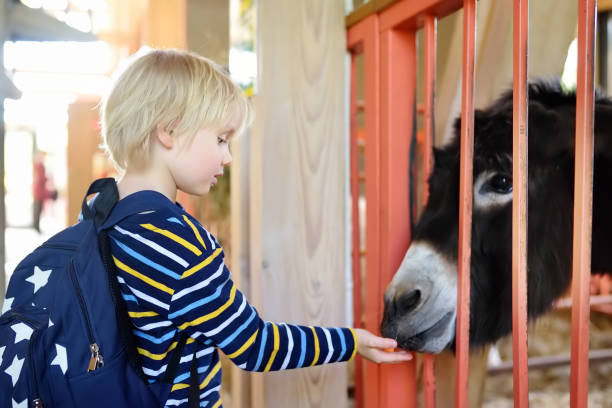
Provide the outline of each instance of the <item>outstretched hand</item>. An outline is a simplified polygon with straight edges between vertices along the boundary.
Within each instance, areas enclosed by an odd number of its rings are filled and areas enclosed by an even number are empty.
[[[413,359],[412,353],[404,351],[388,351],[397,348],[397,342],[393,339],[379,337],[368,331],[363,329],[354,329],[357,339],[357,353],[368,360],[377,363],[399,363],[409,361]]]

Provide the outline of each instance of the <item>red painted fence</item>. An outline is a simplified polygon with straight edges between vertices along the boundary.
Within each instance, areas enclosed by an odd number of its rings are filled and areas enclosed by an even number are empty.
[[[431,171],[434,122],[437,20],[463,8],[463,36],[459,239],[458,264],[458,297],[456,347],[457,365],[455,407],[467,407],[469,330],[470,256],[472,201],[472,173],[474,118],[474,70],[476,35],[476,0],[404,0],[396,2],[381,2],[381,7],[370,6],[372,12],[348,28],[347,45],[352,57],[351,82],[351,192],[353,199],[353,264],[355,325],[378,333],[383,310],[383,292],[399,265],[410,242],[410,188],[410,170],[411,138],[417,114],[423,114],[423,129],[418,138],[423,156],[422,183]],[[572,298],[571,407],[576,408],[587,405],[589,303],[593,160],[594,46],[597,0],[578,0],[578,79],[577,83],[574,254]],[[513,358],[515,407],[528,407],[527,356],[526,268],[528,99],[527,88],[528,0],[514,0],[514,55],[513,177],[514,181],[512,259],[513,281]],[[357,358],[356,362],[355,399],[357,408],[392,407],[416,407],[417,383],[415,362],[392,366],[378,366]],[[417,71],[416,31],[424,29],[424,105],[416,107]],[[435,407],[435,380],[433,372],[433,356],[423,356],[423,378],[425,407]],[[364,96],[357,98],[356,68],[358,57],[364,63]],[[365,243],[360,242],[359,197],[366,199]],[[365,271],[360,267],[365,256]],[[363,300],[362,287],[367,287]],[[363,132],[359,131],[361,119]]]

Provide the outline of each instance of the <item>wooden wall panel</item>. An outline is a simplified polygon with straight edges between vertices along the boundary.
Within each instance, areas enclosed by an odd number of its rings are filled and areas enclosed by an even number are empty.
[[[344,4],[342,0],[313,0],[309,1],[259,0],[258,5],[258,33],[259,89],[255,101],[257,117],[252,137],[251,230],[251,266],[253,294],[252,299],[267,320],[330,326],[345,324],[346,211],[345,162],[347,146],[345,132],[345,53]],[[347,369],[345,363],[327,366],[275,373],[255,374],[253,385],[253,406],[278,407],[346,407]]]
[[[187,49],[187,4],[186,0],[148,0],[143,29],[143,33],[142,37],[143,43],[155,48],[172,48]]]
[[[77,101],[70,105],[68,112],[69,116],[68,129],[67,160],[68,175],[67,182],[68,211],[67,224],[71,225],[75,223],[81,210],[81,206],[84,194],[93,180],[93,173],[92,158],[101,143],[100,133],[98,126],[99,118],[97,106],[99,100],[84,100],[77,100]]]

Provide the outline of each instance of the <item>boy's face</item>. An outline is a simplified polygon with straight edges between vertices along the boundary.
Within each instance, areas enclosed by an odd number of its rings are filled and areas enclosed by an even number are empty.
[[[170,165],[173,176],[178,189],[191,194],[200,195],[208,193],[222,175],[224,167],[231,163],[232,157],[229,148],[229,141],[237,127],[239,118],[235,118],[226,126],[218,130],[207,128],[200,128],[191,142],[183,145],[179,143],[175,144],[175,152],[173,161]]]

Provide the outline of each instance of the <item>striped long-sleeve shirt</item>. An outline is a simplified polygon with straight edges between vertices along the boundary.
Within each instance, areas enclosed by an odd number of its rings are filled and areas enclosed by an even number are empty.
[[[149,191],[142,191],[124,198],[128,200],[154,200],[156,210],[138,213],[120,221],[110,233],[112,254],[117,268],[120,288],[130,315],[144,372],[151,383],[161,380],[183,333],[189,336],[182,351],[177,373],[166,406],[187,406],[193,357],[195,356],[200,390],[200,406],[215,408],[220,406],[221,367],[217,349],[221,349],[240,368],[250,371],[282,370],[350,360],[356,352],[356,339],[353,330],[348,328],[327,328],[274,323],[262,320],[231,279],[231,273],[225,265],[223,250],[213,236],[180,206],[173,203],[160,193]]]

